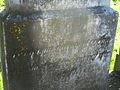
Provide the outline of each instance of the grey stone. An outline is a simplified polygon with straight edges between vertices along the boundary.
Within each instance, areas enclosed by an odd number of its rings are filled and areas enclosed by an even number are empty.
[[[91,7],[102,6],[109,6],[110,2],[110,0],[6,0],[7,8],[11,11],[17,12],[16,11],[22,12],[26,12],[26,10],[28,14],[28,12],[39,11],[54,10],[62,9],[66,9],[81,8]]]
[[[8,84],[9,86],[8,82],[8,78],[7,69],[6,65],[7,65],[6,61],[7,61],[5,58],[5,46],[4,48],[5,45],[4,40],[5,42],[4,37],[3,28],[2,21],[3,23],[2,19],[3,20],[6,18],[7,14],[7,12],[3,11],[1,12],[0,13],[0,56],[2,67],[2,72],[3,78],[1,78],[5,81],[3,82],[4,86],[4,90],[8,90]]]
[[[29,14],[21,13],[23,14],[15,13],[10,13],[2,22],[5,41],[4,42],[5,56],[2,60],[6,60],[8,81],[8,86],[9,90],[107,90],[107,80],[109,68],[110,58],[111,60],[112,51],[116,29],[117,23],[118,13],[109,7],[94,7],[92,8],[81,9],[57,10],[53,10],[38,12]]]
[[[0,24],[1,29],[0,33],[2,43],[1,44],[3,72],[4,86],[5,90],[109,90],[108,87],[107,76],[108,78],[109,64],[111,59],[112,51],[116,30],[118,15],[118,13],[109,7],[110,0],[6,0],[7,13],[2,13],[0,18],[1,18]]]

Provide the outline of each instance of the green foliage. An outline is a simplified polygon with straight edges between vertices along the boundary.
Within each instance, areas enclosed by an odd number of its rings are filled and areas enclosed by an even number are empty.
[[[2,74],[1,76],[2,73],[0,71],[0,90],[3,90],[3,86],[2,79]]]
[[[4,0],[0,0],[0,11],[4,10]],[[0,90],[3,90],[3,83],[2,83],[2,73],[0,72]],[[1,64],[0,64],[0,70],[1,70]],[[1,63],[1,62],[0,62]]]
[[[116,59],[116,55],[119,54],[120,46],[120,17],[119,15],[118,24],[116,35],[114,47],[113,52],[112,58],[110,66],[110,67],[111,72],[114,68],[114,64]],[[120,0],[115,0],[111,1],[111,7],[118,11],[120,14]]]
[[[4,5],[5,7],[4,3],[4,0],[0,0],[0,11],[4,10]]]

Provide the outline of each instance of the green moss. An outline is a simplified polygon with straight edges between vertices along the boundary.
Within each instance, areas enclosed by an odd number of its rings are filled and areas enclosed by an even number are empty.
[[[2,79],[2,73],[0,71],[0,90],[3,90],[3,86]]]

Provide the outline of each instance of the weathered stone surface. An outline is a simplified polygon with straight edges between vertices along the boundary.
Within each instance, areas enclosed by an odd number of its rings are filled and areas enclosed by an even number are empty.
[[[109,7],[109,0],[6,0],[8,12],[5,16],[7,18],[3,18],[1,22],[2,32],[1,30],[2,42],[2,55],[4,80],[5,90],[107,90],[107,80],[109,68],[109,65],[111,57],[114,40],[117,22],[118,13]]]
[[[112,9],[108,7],[98,7],[96,8],[77,9],[61,10],[55,10],[36,13],[30,14],[23,14],[15,13],[9,14],[3,22],[4,27],[3,32],[4,32],[5,44],[4,49],[5,47],[5,55],[4,59],[7,60],[8,81],[9,90],[107,90],[107,84],[106,80],[108,75],[110,61],[111,57],[117,22],[117,16],[118,16],[117,12]]]
[[[109,6],[110,2],[110,0],[6,0],[7,6],[8,9],[14,11],[26,12],[27,10],[27,14],[29,12],[37,11],[50,10],[68,9],[79,8],[93,7],[98,6]]]
[[[2,67],[2,71],[3,77],[2,77],[4,81],[3,83],[4,85],[4,90],[8,90],[8,84],[9,86],[8,81],[7,69],[6,64],[7,66],[6,62],[7,60],[5,58],[5,46],[4,48],[5,45],[4,40],[4,36],[3,29],[2,20],[4,20],[6,18],[7,14],[7,12],[3,11],[4,12],[0,12],[0,56]]]

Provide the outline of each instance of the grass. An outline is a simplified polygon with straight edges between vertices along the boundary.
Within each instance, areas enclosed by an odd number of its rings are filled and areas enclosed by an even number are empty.
[[[113,52],[112,59],[110,65],[110,71],[113,71],[114,69],[114,64],[116,59],[116,55],[119,54],[120,46],[120,17],[119,15],[118,24],[117,31],[115,40]],[[115,2],[111,2],[111,7],[118,11],[120,14],[120,1],[115,0],[117,1]]]
[[[0,71],[0,90],[3,90],[3,84],[2,81],[3,83],[2,77],[2,73]],[[0,10],[1,12],[4,8],[4,2],[3,1],[5,0],[0,0]]]
[[[2,79],[2,73],[0,71],[0,90],[3,90],[3,86]]]
[[[0,10],[1,12],[4,8],[4,0],[0,0]]]

